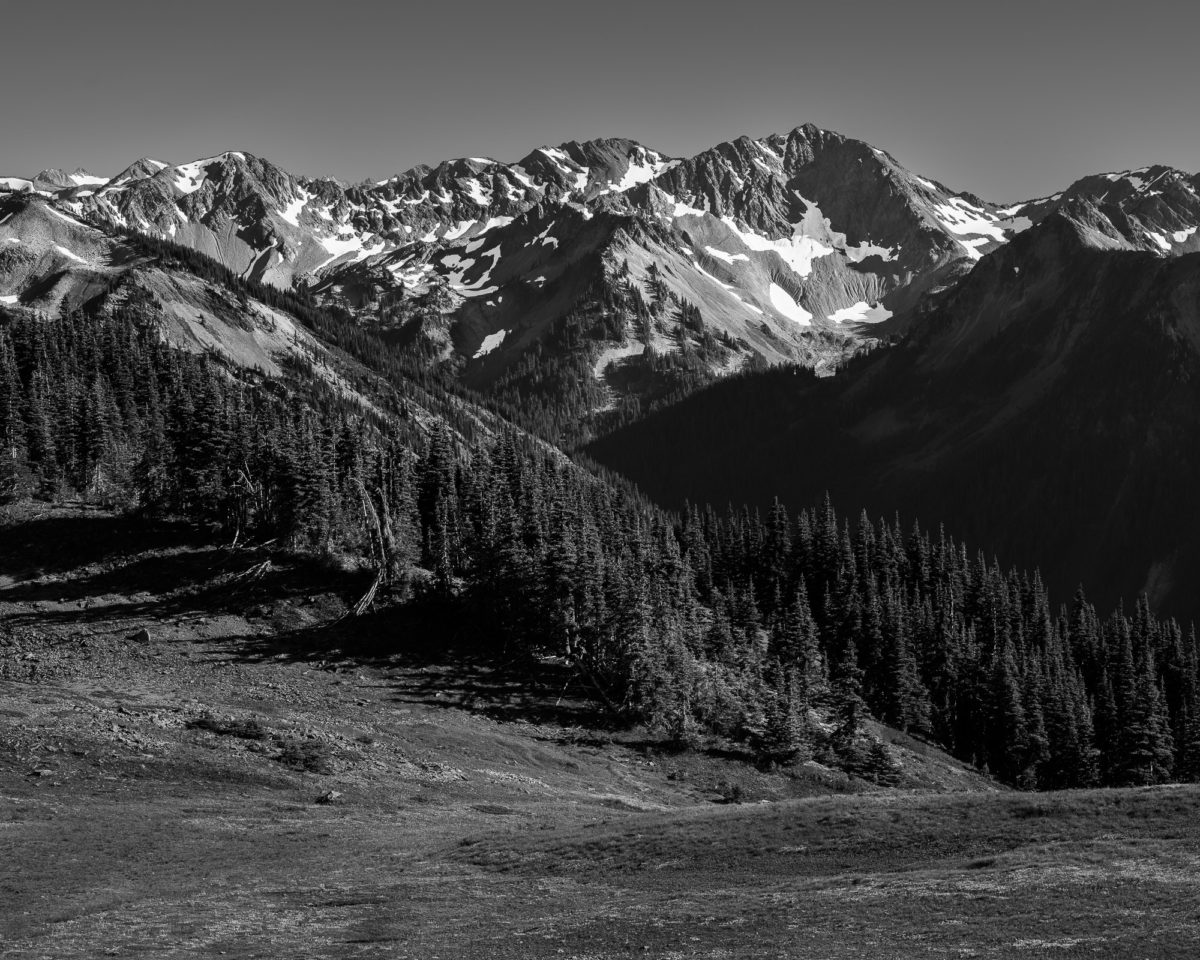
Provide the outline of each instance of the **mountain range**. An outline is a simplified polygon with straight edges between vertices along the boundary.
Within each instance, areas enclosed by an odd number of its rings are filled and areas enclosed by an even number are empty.
[[[692,384],[765,363],[798,362],[828,373],[862,345],[902,328],[925,297],[956,282],[981,258],[1058,210],[1085,226],[1094,245],[1173,256],[1200,248],[1197,178],[1163,167],[1083,178],[1055,196],[1002,206],[914,174],[883,150],[807,124],[784,135],[729,141],[688,159],[671,158],[627,139],[603,139],[539,148],[512,165],[484,158],[451,160],[360,185],[294,175],[263,159],[238,151],[177,165],[142,158],[111,178],[48,169],[30,179],[0,178],[0,186],[45,201],[44,209],[111,233],[124,230],[165,238],[207,254],[240,276],[288,289],[299,285],[320,301],[425,345],[431,358],[476,387],[499,389],[552,358],[589,386],[574,419],[596,418],[630,395],[661,395],[686,371]],[[79,266],[64,254],[39,270],[0,263],[2,296],[44,311],[75,301],[67,286],[45,283],[54,266]],[[647,297],[647,315],[613,322],[612,307],[633,286]],[[568,315],[580,321],[580,336],[568,347],[557,334]]]
[[[515,164],[468,157],[357,185],[291,174],[262,158],[238,151],[177,165],[142,158],[111,178],[48,169],[30,178],[0,178],[0,305],[50,316],[90,305],[111,311],[131,301],[151,303],[174,342],[274,374],[287,362],[320,360],[322,345],[260,303],[248,317],[222,285],[164,268],[133,242],[135,236],[197,251],[249,282],[279,289],[372,331],[430,371],[497,399],[560,443],[580,445],[666,502],[809,501],[829,489],[840,502],[942,522],[1013,561],[1040,565],[1059,592],[1083,577],[1107,598],[1145,590],[1170,609],[1191,613],[1189,582],[1200,566],[1192,522],[1177,515],[1197,472],[1184,452],[1195,428],[1196,279],[1200,238],[1200,176],[1160,166],[1083,177],[1051,196],[1009,204],[989,201],[910,172],[885,150],[807,124],[784,134],[728,141],[690,158],[672,158],[628,139],[601,139],[536,149]]]

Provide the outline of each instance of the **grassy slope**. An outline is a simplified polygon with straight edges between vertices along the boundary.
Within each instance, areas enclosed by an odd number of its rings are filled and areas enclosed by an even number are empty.
[[[407,654],[375,662],[346,656],[361,629],[331,631],[324,625],[358,586],[357,579],[275,558],[262,580],[242,577],[263,555],[215,549],[170,529],[146,532],[101,514],[53,511],[9,518],[0,546],[0,957],[31,957],[593,957],[1192,956],[1200,947],[1198,789],[1188,788],[1033,796],[998,792],[931,750],[903,753],[913,789],[875,793],[821,768],[767,775],[728,755],[666,755],[636,737],[599,729],[553,671],[522,680],[493,663],[451,663],[422,647],[419,624],[374,637]],[[735,786],[754,803],[717,804]],[[329,805],[313,802],[328,789],[343,794]]]

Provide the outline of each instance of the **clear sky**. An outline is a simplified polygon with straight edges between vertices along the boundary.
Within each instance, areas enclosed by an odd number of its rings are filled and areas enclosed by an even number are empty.
[[[177,163],[236,148],[262,155],[297,173],[379,178],[449,157],[486,155],[512,162],[539,145],[600,136],[628,136],[671,155],[688,155],[741,134],[760,136],[809,121],[882,146],[915,171],[1000,202],[1051,193],[1083,174],[1161,162],[1200,171],[1196,44],[1200,8],[1178,1],[1057,0],[990,2],[923,0],[739,0],[544,2],[540,0],[406,2],[207,0],[203,3],[57,0],[50,4],[0,0],[0,175],[28,175],[50,165],[110,176],[141,155]]]

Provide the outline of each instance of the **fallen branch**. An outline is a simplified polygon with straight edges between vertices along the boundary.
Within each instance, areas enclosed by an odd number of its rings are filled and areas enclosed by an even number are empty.
[[[357,616],[363,615],[373,604],[376,593],[384,578],[384,568],[381,567],[377,572],[370,586],[366,592],[354,606],[351,611],[352,615]]]
[[[236,576],[236,579],[243,581],[254,581],[260,579],[273,568],[269,559],[252,566]]]
[[[581,659],[571,658],[571,664],[582,676],[595,691],[614,716],[620,716],[624,711],[613,701]]]

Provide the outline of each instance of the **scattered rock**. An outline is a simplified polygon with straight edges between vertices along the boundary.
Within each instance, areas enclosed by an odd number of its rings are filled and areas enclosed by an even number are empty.
[[[334,790],[329,790],[317,797],[315,801],[317,804],[326,805],[337,802],[343,795],[341,792]]]

